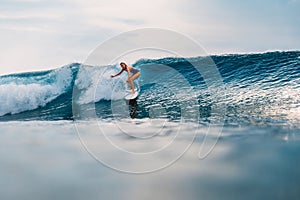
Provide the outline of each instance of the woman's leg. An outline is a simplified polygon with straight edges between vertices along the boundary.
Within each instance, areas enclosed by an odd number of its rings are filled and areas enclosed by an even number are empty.
[[[135,74],[129,78],[127,82],[131,85],[132,93],[133,95],[135,93],[134,89],[134,85],[133,81],[139,77],[140,76],[140,72],[139,72]]]

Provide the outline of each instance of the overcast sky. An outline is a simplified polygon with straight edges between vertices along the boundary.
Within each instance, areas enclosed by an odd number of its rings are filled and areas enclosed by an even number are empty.
[[[173,30],[191,37],[204,47],[209,54],[237,53],[248,52],[261,52],[273,50],[300,50],[300,0],[146,0],[33,0],[0,0],[0,74],[55,68],[74,62],[84,62],[88,55],[100,44],[110,38],[125,31],[148,27],[163,28]]]

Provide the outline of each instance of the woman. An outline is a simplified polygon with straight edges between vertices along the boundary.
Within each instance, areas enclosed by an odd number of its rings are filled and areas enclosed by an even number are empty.
[[[134,87],[134,83],[132,82],[140,76],[140,71],[138,69],[131,67],[133,66],[128,66],[123,62],[121,62],[120,65],[122,68],[122,70],[118,73],[114,75],[111,75],[111,78],[118,76],[124,72],[125,71],[127,71],[128,75],[127,83],[129,83],[131,87],[132,91],[131,94],[134,94],[135,92]]]

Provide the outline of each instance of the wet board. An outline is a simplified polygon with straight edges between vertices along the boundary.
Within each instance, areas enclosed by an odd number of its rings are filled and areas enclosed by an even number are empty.
[[[133,94],[131,94],[131,90],[126,90],[126,92],[124,98],[127,100],[129,100],[137,98],[137,97],[139,94],[139,93],[135,88],[135,93]]]

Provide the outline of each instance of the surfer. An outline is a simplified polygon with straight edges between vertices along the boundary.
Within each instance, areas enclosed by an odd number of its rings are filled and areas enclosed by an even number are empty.
[[[133,81],[138,78],[139,78],[140,74],[140,71],[137,69],[131,66],[128,66],[126,63],[122,62],[121,61],[120,65],[122,68],[120,72],[114,75],[111,75],[111,78],[118,76],[124,72],[125,71],[127,71],[128,75],[127,83],[130,84],[132,92],[130,93],[133,94],[135,93],[134,87],[134,85]]]

